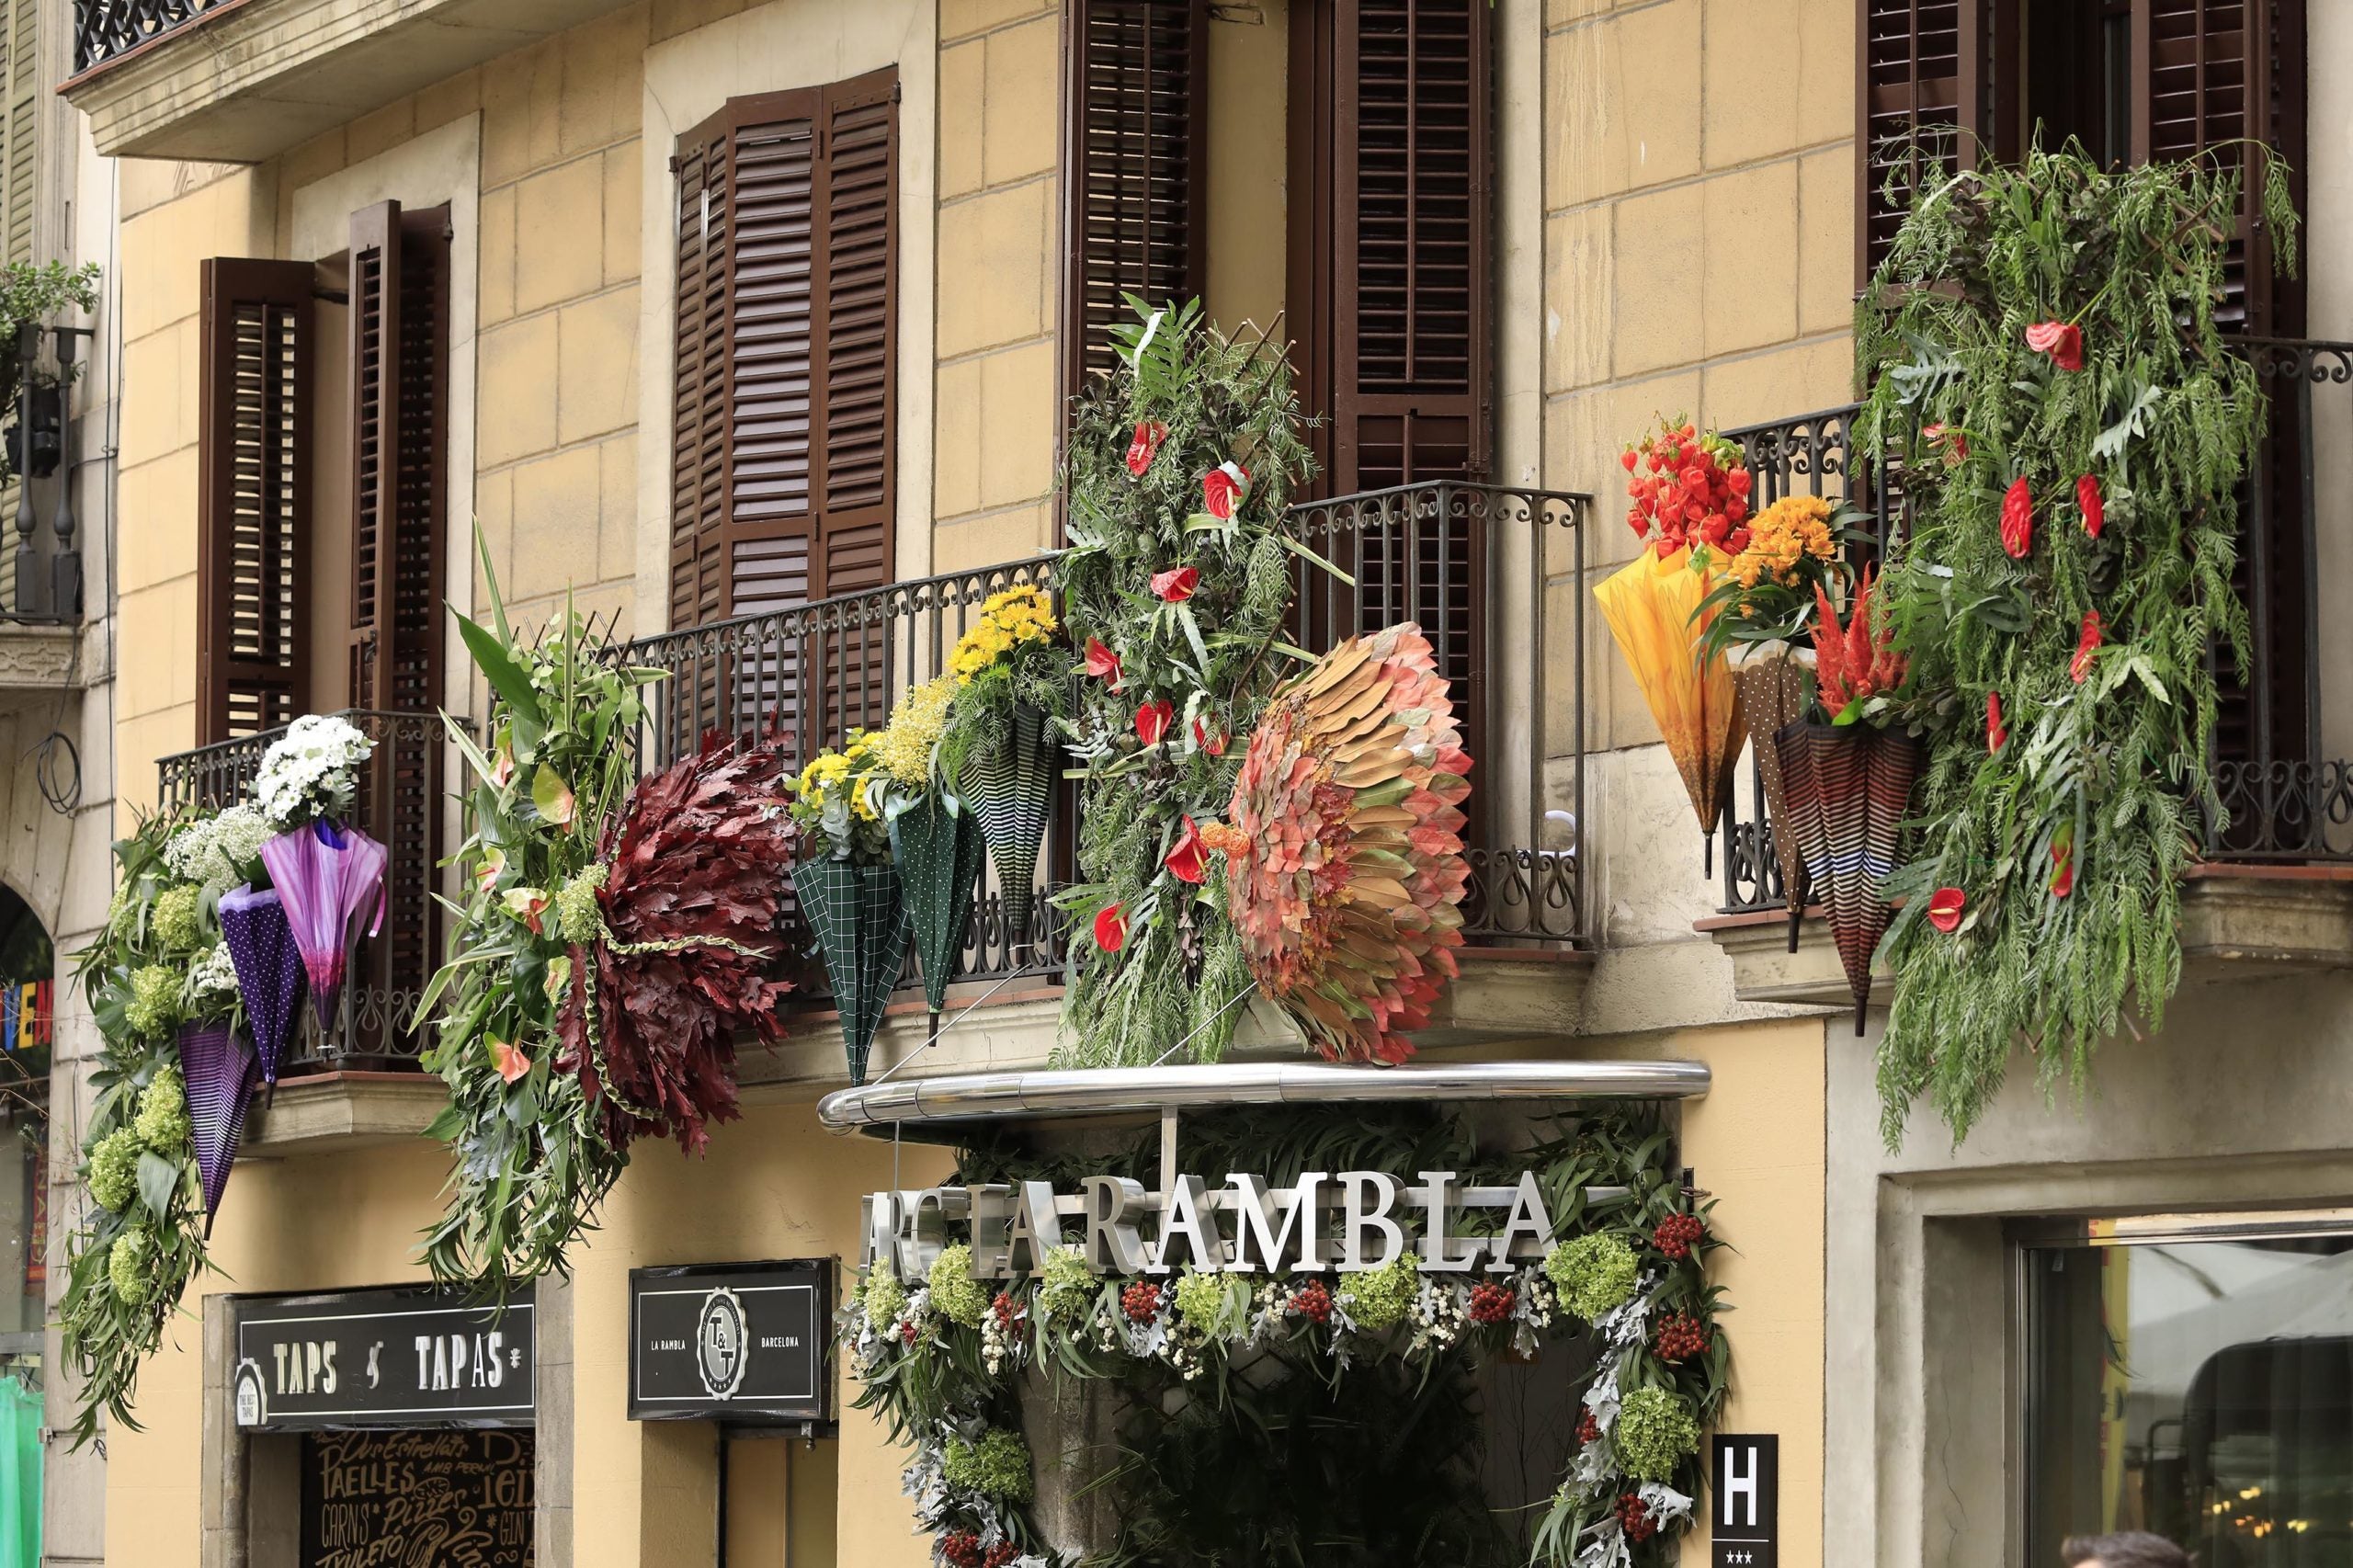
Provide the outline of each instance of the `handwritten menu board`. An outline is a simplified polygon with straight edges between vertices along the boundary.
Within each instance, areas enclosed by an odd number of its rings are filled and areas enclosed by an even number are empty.
[[[301,1564],[313,1568],[534,1568],[533,1433],[529,1430],[371,1430],[314,1433],[305,1436],[301,1484]]]

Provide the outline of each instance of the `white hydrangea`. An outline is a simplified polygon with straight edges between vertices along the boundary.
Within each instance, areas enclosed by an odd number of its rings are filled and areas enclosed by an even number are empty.
[[[191,964],[188,980],[188,992],[199,1013],[210,1015],[233,1004],[238,994],[238,980],[233,958],[224,942],[208,949]]]
[[[264,756],[252,787],[255,803],[274,832],[290,832],[319,819],[345,816],[350,811],[357,787],[356,768],[371,756],[375,743],[346,720],[328,715],[306,715],[296,720]]]
[[[182,827],[167,843],[163,855],[167,867],[176,877],[198,883],[216,895],[245,881],[258,858],[262,845],[275,834],[269,824],[255,807],[240,804]]]

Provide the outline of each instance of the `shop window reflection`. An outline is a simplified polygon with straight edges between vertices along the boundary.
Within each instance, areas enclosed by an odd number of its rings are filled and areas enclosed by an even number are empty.
[[[2028,1323],[2026,1369],[2028,1562],[2055,1562],[2064,1536],[2146,1528],[2182,1544],[2203,1568],[2353,1568],[2353,1235],[2259,1239],[2152,1241],[2125,1245],[2030,1248],[2026,1253]]]

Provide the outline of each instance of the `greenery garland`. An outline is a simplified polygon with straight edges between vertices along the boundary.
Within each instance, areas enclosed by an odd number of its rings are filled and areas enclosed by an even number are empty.
[[[2198,816],[2220,820],[2210,763],[2217,707],[2216,651],[2245,667],[2247,621],[2233,590],[2239,483],[2264,422],[2262,389],[2214,321],[2241,200],[2238,176],[2216,160],[2101,171],[2074,147],[1950,176],[1923,188],[1855,316],[1859,376],[1869,391],[1858,434],[1875,463],[1902,471],[1910,534],[1884,576],[1887,604],[1915,673],[1909,717],[1932,746],[1912,838],[1918,856],[1885,889],[1908,902],[1881,948],[1898,982],[1879,1062],[1885,1138],[1900,1142],[1910,1103],[1924,1095],[1960,1140],[2001,1085],[2015,1041],[2028,1040],[2046,1095],[2063,1079],[2082,1093],[2097,1040],[2116,1030],[2128,1003],[2154,1027],[2179,978],[2179,881],[2192,860]],[[2282,165],[2265,153],[2264,216],[2284,265],[2293,267],[2296,227]]]
[[[1200,855],[1198,827],[1220,819],[1231,799],[1243,747],[1270,691],[1290,669],[1280,642],[1297,542],[1284,533],[1287,494],[1313,468],[1280,345],[1227,338],[1201,322],[1199,301],[1155,312],[1131,297],[1139,324],[1115,330],[1120,367],[1091,383],[1076,402],[1066,476],[1069,546],[1055,569],[1072,641],[1083,663],[1076,714],[1063,725],[1081,776],[1076,852],[1082,881],[1055,897],[1075,918],[1061,1062],[1071,1066],[1144,1065],[1177,1051],[1206,1061],[1222,1055],[1251,983],[1241,946],[1225,914],[1222,869]]]
[[[76,975],[88,999],[102,1044],[91,1082],[95,1096],[77,1174],[93,1208],[68,1240],[67,1283],[58,1309],[65,1355],[79,1373],[79,1402],[71,1433],[77,1448],[97,1437],[101,1415],[137,1431],[131,1411],[139,1369],[156,1347],[189,1282],[208,1268],[205,1210],[176,1040],[183,1023],[238,1022],[236,978],[222,943],[216,903],[222,890],[250,876],[265,832],[250,812],[239,810],[229,832],[215,831],[222,817],[148,817],[113,848],[122,876],[99,939],[78,955]]]
[[[1002,1285],[972,1279],[969,1235],[958,1223],[923,1281],[872,1270],[842,1312],[837,1331],[862,1384],[856,1407],[881,1413],[915,1452],[903,1479],[942,1568],[1044,1568],[1058,1562],[1028,1513],[1036,1485],[1020,1432],[1019,1381],[1024,1369],[1115,1385],[1125,1397],[1121,1459],[1096,1484],[1109,1488],[1121,1533],[1085,1561],[1198,1568],[1237,1562],[1344,1565],[1497,1562],[1501,1534],[1478,1488],[1469,1379],[1480,1357],[1589,1353],[1576,1456],[1534,1534],[1538,1561],[1568,1568],[1667,1564],[1700,1484],[1699,1434],[1720,1413],[1730,1376],[1719,1289],[1707,1284],[1705,1258],[1717,1244],[1678,1178],[1671,1142],[1650,1107],[1601,1106],[1505,1166],[1474,1158],[1463,1122],[1435,1111],[1230,1112],[1187,1121],[1187,1160],[1205,1170],[1256,1170],[1279,1186],[1312,1169],[1461,1170],[1466,1182],[1507,1181],[1534,1169],[1561,1239],[1542,1264],[1495,1276],[1421,1276],[1408,1258],[1370,1273],[1268,1278],[1186,1271],[1166,1278],[1097,1278],[1070,1248],[1050,1254],[1041,1274]],[[958,1178],[969,1184],[1044,1179],[1067,1187],[1086,1173],[1156,1180],[1156,1138],[1112,1157],[1042,1156],[1011,1145],[966,1150]],[[1480,1210],[1456,1217],[1473,1234]],[[1588,1188],[1625,1191],[1589,1202]]]

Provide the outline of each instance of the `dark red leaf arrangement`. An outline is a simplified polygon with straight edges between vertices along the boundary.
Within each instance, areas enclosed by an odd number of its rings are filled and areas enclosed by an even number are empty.
[[[779,904],[792,858],[794,827],[784,807],[785,756],[777,740],[744,745],[713,732],[697,754],[642,780],[605,836],[603,884],[594,889],[604,931],[565,934],[574,943],[572,993],[559,1021],[567,1067],[575,1067],[592,1104],[601,1105],[606,1135],[618,1151],[641,1134],[675,1135],[683,1149],[699,1154],[708,1142],[708,1125],[737,1117],[734,1034],[747,1029],[770,1045],[783,1033],[778,1009],[791,983],[773,977]],[[587,995],[585,951],[596,952],[596,994]]]

